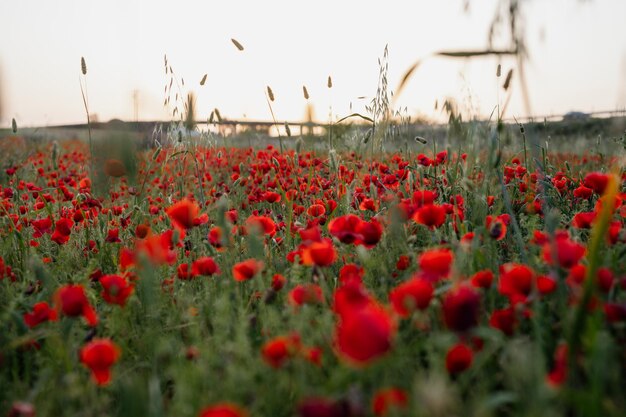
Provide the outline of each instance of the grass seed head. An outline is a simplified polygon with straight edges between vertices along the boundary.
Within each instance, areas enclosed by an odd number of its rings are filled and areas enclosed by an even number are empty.
[[[81,57],[81,71],[83,75],[86,75],[87,73],[86,61],[85,61],[84,57]]]

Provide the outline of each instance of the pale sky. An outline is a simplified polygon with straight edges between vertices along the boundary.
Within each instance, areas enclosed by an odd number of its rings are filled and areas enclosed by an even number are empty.
[[[170,111],[163,108],[165,76],[163,65],[164,53],[179,79],[184,78],[183,94],[192,91],[197,95],[198,118],[205,120],[216,106],[225,118],[271,119],[264,90],[269,84],[277,97],[272,107],[278,120],[302,120],[306,110],[301,86],[306,85],[318,120],[345,116],[352,111],[364,112],[365,96],[371,98],[377,90],[378,59],[389,44],[389,86],[393,90],[408,67],[417,60],[439,50],[478,49],[486,47],[487,33],[498,0],[474,0],[465,13],[462,0],[401,1],[339,0],[298,1],[294,0],[234,1],[94,0],[0,0],[0,75],[2,83],[2,125],[8,125],[14,116],[21,127],[85,122],[79,82],[81,55],[87,60],[87,81],[90,110],[102,121],[117,118],[133,120],[133,90],[139,90],[139,120],[171,120]],[[616,110],[626,108],[626,0],[522,0],[530,59],[526,68],[533,114],[562,114],[568,111]],[[497,85],[495,57],[470,60],[429,59],[419,68],[398,101],[399,106],[408,108],[408,114],[441,115],[433,109],[435,101],[455,96],[465,110],[485,117],[504,98]],[[526,116],[517,78],[508,116]],[[510,59],[502,59],[503,75],[515,62]],[[240,53],[229,39],[236,38],[246,49]],[[331,90],[325,85],[330,74],[334,82]],[[201,87],[198,82],[206,72],[208,81]]]

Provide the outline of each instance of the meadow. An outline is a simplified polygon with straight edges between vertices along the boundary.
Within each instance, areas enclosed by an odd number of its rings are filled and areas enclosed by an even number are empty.
[[[625,138],[568,137],[558,142],[544,132],[528,133],[523,125],[450,121],[438,139],[412,135],[400,128],[367,135],[362,129],[336,130],[321,138],[284,137],[265,145],[229,142],[214,136],[173,135],[142,150],[126,139],[104,137],[91,143],[77,140],[29,141],[11,133],[3,138],[0,209],[0,416],[172,416],[217,417],[270,416],[333,417],[350,416],[623,416],[626,412],[626,241]]]

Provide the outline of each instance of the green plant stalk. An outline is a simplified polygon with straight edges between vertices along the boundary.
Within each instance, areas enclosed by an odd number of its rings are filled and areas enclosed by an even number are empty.
[[[88,103],[86,89],[86,78],[85,80],[85,87],[84,89],[82,83],[80,83],[81,93],[82,98],[87,117],[88,136],[89,140],[90,158],[90,173],[92,177],[95,174],[93,158],[94,154],[93,149],[92,135],[91,131],[90,116],[88,108]]]

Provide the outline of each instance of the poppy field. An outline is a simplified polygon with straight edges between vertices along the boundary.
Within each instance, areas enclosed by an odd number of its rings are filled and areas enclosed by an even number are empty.
[[[623,416],[626,412],[626,178],[621,154],[604,155],[591,149],[527,150],[520,138],[507,148],[479,137],[471,145],[449,144],[397,151],[314,150],[291,145],[250,147],[182,142],[105,158],[77,140],[33,144],[19,159],[3,160],[0,193],[0,416],[173,416],[206,417],[280,416],[321,417],[392,416]]]

